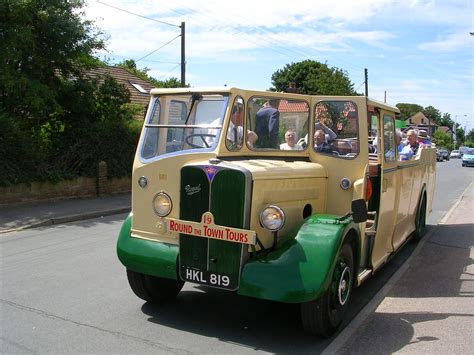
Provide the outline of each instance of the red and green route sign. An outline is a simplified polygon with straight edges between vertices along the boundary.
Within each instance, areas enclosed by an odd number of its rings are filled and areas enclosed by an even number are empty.
[[[167,231],[176,232],[199,237],[221,240],[232,242],[254,245],[256,244],[256,233],[253,231],[216,225],[214,222],[214,215],[210,212],[205,212],[202,216],[201,222],[195,222],[169,218],[166,219]]]

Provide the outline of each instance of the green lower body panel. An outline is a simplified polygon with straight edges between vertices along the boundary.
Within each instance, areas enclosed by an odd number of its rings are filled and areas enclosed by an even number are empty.
[[[178,279],[177,272],[177,268],[178,246],[176,245],[162,243],[131,237],[130,233],[131,227],[132,214],[130,214],[124,222],[121,229],[117,244],[117,252],[119,259],[126,268],[139,273],[173,279]]]
[[[238,294],[258,298],[289,303],[301,303],[315,299],[329,287],[331,272],[334,266],[336,256],[348,228],[355,227],[354,223],[334,224],[334,216],[320,215],[314,215],[306,220],[293,239],[286,242],[280,247],[268,253],[264,253],[247,261],[243,269]]]

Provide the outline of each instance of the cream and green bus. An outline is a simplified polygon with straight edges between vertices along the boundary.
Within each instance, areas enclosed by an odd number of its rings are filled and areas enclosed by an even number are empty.
[[[300,305],[301,318],[304,330],[322,337],[331,336],[340,326],[351,299],[352,291],[381,267],[410,238],[420,238],[423,234],[427,213],[431,211],[434,190],[436,153],[433,148],[421,148],[411,160],[399,160],[395,124],[398,108],[361,96],[316,96],[225,88],[209,88],[153,89],[133,166],[132,191],[132,211],[123,224],[117,243],[118,257],[125,267],[130,287],[137,296],[146,301],[158,303],[177,297],[185,282],[223,289],[245,296]]]

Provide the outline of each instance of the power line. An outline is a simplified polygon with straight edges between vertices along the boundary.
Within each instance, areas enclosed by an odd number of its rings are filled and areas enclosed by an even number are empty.
[[[229,27],[229,23],[232,23],[232,20],[239,19],[245,23],[245,19],[242,17],[234,14],[232,18],[221,15],[217,16],[216,12],[211,10],[204,12],[198,12],[191,8],[183,6],[183,8],[197,13],[201,16],[206,17],[212,20],[212,23],[219,25],[220,24],[225,26],[225,28],[229,28],[233,31],[224,31],[233,35],[243,33],[249,36],[254,36],[247,39],[250,42],[258,44],[259,46],[263,43],[273,44],[273,46],[268,47],[268,49],[279,54],[287,57],[293,60],[297,60],[301,56],[309,59],[314,57],[317,55],[309,48],[302,48],[298,46],[289,47],[282,44],[275,37],[280,35],[277,31],[265,28],[265,27],[248,26],[248,30],[244,30],[241,28]],[[348,61],[340,60],[342,58],[326,57],[324,58],[327,62],[331,58],[331,62],[336,64],[340,63],[344,69],[348,67],[353,70],[358,71],[364,68]],[[167,9],[180,15],[185,17],[185,13],[179,11],[167,6]],[[214,17],[210,16],[214,14]]]
[[[137,62],[151,55],[156,52],[160,49],[164,47],[173,41],[181,36],[181,34],[178,35],[169,41],[158,48],[149,53],[142,57],[134,61]]]
[[[99,0],[96,0],[97,2],[105,6],[116,9],[116,10],[120,11],[142,18],[159,23],[171,26],[180,28],[181,26],[154,19],[152,18],[137,14],[127,10],[120,8],[114,6],[103,2]]]

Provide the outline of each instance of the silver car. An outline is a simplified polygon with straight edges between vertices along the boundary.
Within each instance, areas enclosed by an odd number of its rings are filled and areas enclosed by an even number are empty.
[[[451,150],[450,157],[450,158],[454,158],[458,159],[461,158],[461,154],[459,150],[453,150],[452,152]]]

